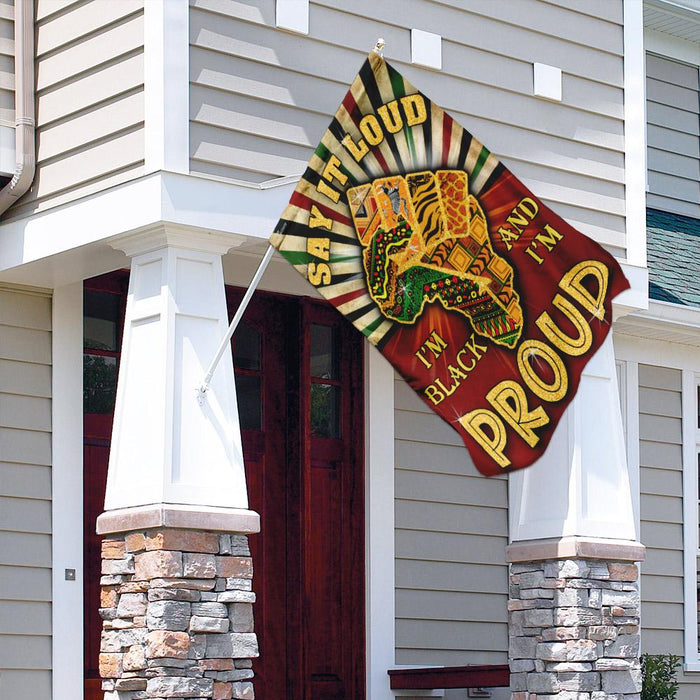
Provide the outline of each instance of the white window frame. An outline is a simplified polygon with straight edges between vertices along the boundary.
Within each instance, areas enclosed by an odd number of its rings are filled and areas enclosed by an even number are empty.
[[[697,580],[698,568],[698,528],[700,513],[698,506],[698,450],[700,446],[700,431],[697,427],[697,387],[700,382],[700,330],[694,340],[695,345],[653,339],[655,334],[651,331],[648,338],[637,334],[633,335],[617,333],[614,340],[617,359],[625,364],[626,386],[626,426],[631,486],[635,503],[635,514],[639,519],[639,423],[638,366],[642,364],[680,370],[682,378],[681,391],[682,404],[683,548],[684,659],[683,670],[687,672],[700,672],[700,650],[698,642]],[[672,304],[652,301],[650,313],[657,317],[650,322],[650,329],[659,329],[658,319],[677,310],[689,327],[700,328],[697,310],[686,311]],[[642,646],[644,643],[644,618],[642,610]]]
[[[700,672],[700,647],[698,639],[697,583],[698,563],[698,528],[700,524],[698,504],[698,452],[700,448],[700,429],[698,429],[698,386],[700,386],[700,371],[684,369],[682,375],[682,423],[683,445],[683,522],[684,544],[684,640],[685,656],[684,671]]]

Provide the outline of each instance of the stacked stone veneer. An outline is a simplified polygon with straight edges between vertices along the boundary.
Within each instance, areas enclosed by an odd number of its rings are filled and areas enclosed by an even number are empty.
[[[638,700],[641,689],[641,675],[639,659],[640,631],[640,605],[637,567],[634,563],[573,559],[511,564],[509,612],[509,648],[512,700],[534,700],[542,698],[558,698],[562,700]]]
[[[181,698],[250,699],[254,697],[250,659],[258,655],[257,640],[253,630],[252,564],[246,536],[171,529],[159,529],[111,536],[105,539],[102,546],[101,613],[103,624],[99,668],[106,700],[138,700],[146,698]]]

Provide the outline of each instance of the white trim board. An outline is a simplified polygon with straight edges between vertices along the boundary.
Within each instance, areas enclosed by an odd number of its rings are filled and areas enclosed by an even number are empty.
[[[620,319],[615,325],[616,333],[648,339],[656,339],[693,346],[700,346],[700,308],[685,306],[652,300],[648,309]]]
[[[615,332],[613,338],[616,359],[631,360],[644,364],[680,369],[690,369],[696,367],[700,362],[700,356],[696,347],[652,338],[648,338],[626,335],[620,332]]]
[[[46,286],[48,280],[57,286],[102,273],[127,262],[123,255],[118,262],[107,248],[117,237],[148,229],[164,222],[206,232],[231,234],[235,239],[234,245],[248,239],[266,242],[293,192],[296,181],[285,178],[258,186],[246,186],[199,176],[160,171],[30,217],[14,220],[0,226],[0,279],[11,282]],[[626,313],[647,306],[647,268],[622,262],[623,270],[634,287],[620,295],[614,306]],[[112,267],[105,267],[101,257],[111,255],[115,261]],[[94,270],[87,269],[90,263],[96,266]]]
[[[380,700],[392,697],[387,670],[395,665],[395,600],[394,467],[394,370],[377,349],[365,341],[365,399],[366,483],[366,635],[367,699]]]
[[[625,145],[625,185],[626,233],[627,259],[629,263],[640,266],[646,266],[646,124],[645,63],[643,25],[643,8],[639,0],[624,0],[624,101]]]
[[[625,430],[627,441],[627,455],[630,486],[635,521],[635,525],[638,541],[641,537],[640,496],[640,459],[639,436],[639,397],[638,374],[638,362],[630,360],[623,360],[623,396],[625,416]]]
[[[86,254],[80,248],[97,244],[102,248],[118,236],[144,230],[162,222],[166,222],[218,233],[234,234],[265,240],[269,237],[293,191],[295,183],[286,181],[277,188],[250,188],[200,177],[167,172],[157,172],[33,216],[0,224],[0,277],[8,281],[46,286],[46,279],[54,275],[56,286],[80,279],[67,277],[72,271],[64,259],[59,269],[48,272],[32,263],[50,263],[47,258],[68,252]],[[13,270],[23,265],[28,267],[20,270]]]
[[[184,173],[189,172],[189,3],[166,0],[148,0],[144,6],[144,52],[145,172],[149,173],[160,170],[167,170]]]
[[[683,578],[684,600],[684,660],[685,670],[700,670],[693,668],[700,663],[700,656],[698,645],[697,573],[698,539],[698,471],[697,448],[698,431],[697,422],[697,385],[700,374],[686,368],[682,373],[682,427],[683,443],[682,447],[683,471],[683,552],[684,574]],[[700,370],[700,358],[695,365]]]
[[[75,284],[54,290],[52,326],[52,673],[53,697],[81,699],[83,695],[83,435],[83,284]],[[65,580],[65,569],[75,569],[75,581]]]
[[[700,47],[695,42],[689,41],[664,33],[649,29],[644,29],[644,47],[646,51],[687,63],[692,65],[696,65],[700,64]]]

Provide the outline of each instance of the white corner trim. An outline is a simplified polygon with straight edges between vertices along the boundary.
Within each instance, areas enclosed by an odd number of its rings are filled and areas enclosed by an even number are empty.
[[[189,3],[184,1],[160,0],[148,0],[144,5],[144,29],[145,173],[163,170],[184,173],[189,172]]]
[[[644,267],[647,263],[646,240],[646,130],[645,60],[643,20],[643,6],[639,0],[624,0],[624,90],[625,158],[625,192],[627,259],[629,263]]]
[[[83,698],[83,691],[83,447],[82,425],[83,421],[83,327],[83,284],[78,283],[55,289],[53,297],[52,328],[52,681],[54,698]],[[65,581],[65,569],[76,569],[75,581]]]
[[[627,443],[627,452],[628,468],[637,539],[641,539],[640,502],[640,458],[639,435],[639,400],[638,363],[632,360],[623,361],[623,369],[622,380],[624,389],[622,397],[625,413],[625,427]]]
[[[366,503],[366,619],[367,699],[372,700],[383,700],[390,697],[388,669],[394,667],[395,657],[394,484],[394,371],[386,359],[373,346],[365,342],[365,405]]]
[[[698,647],[697,573],[698,539],[698,472],[697,449],[697,385],[698,375],[690,370],[683,370],[682,375],[682,424],[683,446],[683,533],[684,549],[683,553],[684,565],[684,660],[686,664],[700,664],[700,657]]]

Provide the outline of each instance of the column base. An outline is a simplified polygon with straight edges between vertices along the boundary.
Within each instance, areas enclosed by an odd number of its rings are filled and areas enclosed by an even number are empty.
[[[551,542],[511,545],[510,560],[530,552],[529,557],[511,564],[509,611],[509,656],[512,700],[529,700],[533,697],[562,698],[581,700],[638,700],[641,691],[640,644],[640,603],[637,566],[631,558],[604,559],[603,554],[610,549],[595,549],[592,556],[561,556],[562,551],[581,551],[581,541],[556,545]],[[534,561],[532,554],[537,551],[552,551],[553,546],[559,555]],[[627,556],[643,554],[643,547],[637,543],[627,543],[630,547]]]
[[[150,698],[204,698],[253,700],[254,696],[252,659],[258,656],[258,645],[253,623],[252,563],[246,535],[204,529],[160,527],[135,529],[125,533],[123,523],[118,528],[119,533],[110,535],[103,540],[100,614],[103,620],[99,666],[105,700],[144,700]],[[109,525],[116,527],[117,520],[102,520],[102,533]]]

